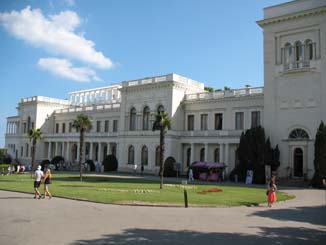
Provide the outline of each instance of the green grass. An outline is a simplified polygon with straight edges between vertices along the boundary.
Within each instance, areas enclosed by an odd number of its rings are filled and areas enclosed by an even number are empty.
[[[129,177],[122,178],[115,176],[83,176],[83,181],[79,182],[79,176],[74,174],[56,174],[55,172],[50,190],[54,196],[86,200],[104,203],[131,204],[167,205],[180,206],[184,205],[184,186],[178,183],[169,183],[165,184],[163,190],[159,189],[159,181],[133,178]],[[250,205],[256,205],[266,202],[265,188],[256,188],[233,186],[202,185],[198,184],[188,184],[186,187],[188,195],[189,206],[227,206]],[[33,193],[33,179],[31,179],[30,174],[16,174],[18,175],[0,176],[0,189],[24,192],[29,193]],[[277,195],[278,201],[294,198],[278,191]],[[220,188],[224,192],[207,193],[205,194],[199,193],[212,188]],[[41,187],[42,192],[44,187]]]

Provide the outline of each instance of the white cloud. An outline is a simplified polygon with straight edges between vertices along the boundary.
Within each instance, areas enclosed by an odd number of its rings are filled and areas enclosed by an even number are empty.
[[[97,76],[95,71],[87,67],[73,67],[71,63],[67,60],[66,59],[50,58],[41,58],[38,62],[38,66],[43,69],[55,75],[56,75],[76,81],[81,82],[87,82],[92,80],[97,81],[103,81]]]
[[[99,52],[94,49],[95,44],[91,40],[87,40],[84,36],[76,33],[74,29],[80,25],[80,18],[74,11],[64,11],[48,17],[44,16],[40,9],[32,9],[28,5],[26,8],[20,11],[15,11],[0,13],[0,24],[9,32],[14,36],[31,44],[44,49],[48,52],[56,55],[60,55],[78,60],[103,69],[107,69],[113,67],[112,61],[108,58],[104,56],[102,52]]]

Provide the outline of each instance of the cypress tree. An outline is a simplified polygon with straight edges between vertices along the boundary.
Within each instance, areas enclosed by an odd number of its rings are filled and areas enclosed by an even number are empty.
[[[314,159],[314,165],[315,171],[314,176],[312,180],[312,185],[315,187],[323,187],[322,179],[326,179],[326,125],[324,125],[323,121],[322,121],[319,126],[316,134],[314,148],[315,146]]]

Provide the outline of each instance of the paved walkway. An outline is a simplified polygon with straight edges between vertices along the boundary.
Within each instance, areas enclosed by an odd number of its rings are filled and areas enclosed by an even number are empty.
[[[127,206],[91,203],[57,198],[42,200],[34,200],[32,195],[4,191],[0,191],[0,244],[8,245],[21,244],[27,245],[46,244],[194,244],[280,244],[326,244],[326,192],[322,190],[304,189],[282,189],[298,198],[289,201],[277,203],[273,208],[269,208],[264,205],[256,207],[208,208],[175,208]]]

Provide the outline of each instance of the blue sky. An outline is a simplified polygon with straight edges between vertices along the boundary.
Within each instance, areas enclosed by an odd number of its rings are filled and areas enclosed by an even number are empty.
[[[205,83],[205,85],[215,88],[222,88],[226,86],[233,88],[240,88],[247,84],[254,86],[263,86],[263,36],[262,31],[255,21],[262,19],[264,7],[286,2],[285,0],[231,0],[227,1],[209,0],[85,0],[32,0],[26,1],[0,0],[0,72],[1,76],[0,147],[4,147],[4,137],[6,126],[6,117],[17,115],[16,108],[21,98],[37,95],[59,98],[67,98],[70,91],[106,86],[121,81],[165,74],[173,72]]]

